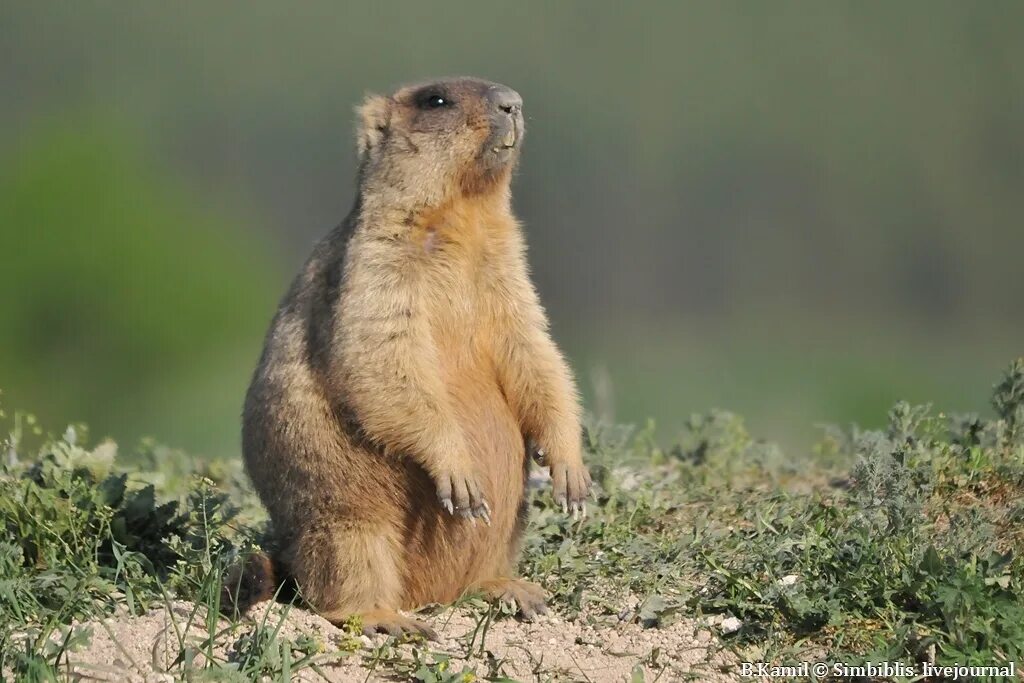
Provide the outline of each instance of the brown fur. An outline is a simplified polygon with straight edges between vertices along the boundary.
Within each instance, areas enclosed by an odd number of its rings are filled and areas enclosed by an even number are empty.
[[[232,616],[245,613],[253,604],[274,598],[280,588],[281,571],[275,567],[272,558],[262,553],[252,553],[228,569],[222,585],[221,604],[224,612]]]
[[[527,616],[544,608],[541,589],[514,578],[522,523],[519,519],[529,464],[525,444],[534,442],[551,469],[556,500],[580,510],[591,483],[581,459],[579,406],[570,371],[548,333],[547,320],[528,275],[523,237],[510,208],[510,179],[524,132],[517,94],[503,86],[473,79],[457,79],[404,88],[390,97],[370,96],[361,108],[357,140],[361,163],[358,198],[348,219],[319,243],[284,299],[273,322],[244,407],[243,448],[246,469],[269,512],[282,550],[278,560],[297,581],[304,599],[335,623],[359,613],[368,629],[425,631],[394,610],[453,600],[473,587],[499,599],[514,599]],[[445,106],[425,106],[431,94],[443,96]],[[450,497],[454,515],[438,499]]]

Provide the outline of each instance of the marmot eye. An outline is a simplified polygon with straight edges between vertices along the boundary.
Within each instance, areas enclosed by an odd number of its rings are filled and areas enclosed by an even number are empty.
[[[432,93],[422,97],[420,104],[421,108],[428,109],[436,109],[452,105],[453,101],[443,95],[436,93]]]

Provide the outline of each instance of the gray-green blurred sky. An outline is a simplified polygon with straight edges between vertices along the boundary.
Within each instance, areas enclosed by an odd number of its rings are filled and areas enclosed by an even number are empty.
[[[315,239],[343,217],[353,197],[352,108],[365,93],[436,75],[473,74],[510,84],[524,95],[529,136],[516,187],[516,206],[527,227],[534,273],[560,339],[570,352],[591,408],[629,422],[655,416],[667,437],[694,411],[720,405],[748,414],[754,431],[805,448],[814,422],[877,421],[894,399],[929,400],[953,411],[979,410],[1002,365],[1024,350],[1024,39],[1024,2],[544,2],[331,2],[1,3],[0,8],[0,376],[6,408],[31,408],[55,427],[77,418],[129,443],[141,434],[211,454],[235,453],[241,395],[276,300]]]

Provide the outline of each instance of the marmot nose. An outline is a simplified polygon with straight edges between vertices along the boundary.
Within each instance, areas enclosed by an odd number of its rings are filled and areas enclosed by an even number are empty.
[[[488,93],[489,99],[496,108],[508,114],[513,114],[521,110],[522,106],[522,97],[514,90],[505,86],[495,86]]]

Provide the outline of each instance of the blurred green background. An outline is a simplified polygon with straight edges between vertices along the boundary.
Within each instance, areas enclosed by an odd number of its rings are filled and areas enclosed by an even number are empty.
[[[436,75],[473,74],[510,84],[524,94],[529,133],[514,200],[528,232],[533,271],[559,340],[572,359],[590,410],[624,422],[655,420],[666,439],[694,412],[717,406],[746,414],[752,431],[806,452],[822,422],[877,424],[893,400],[932,401],[951,411],[979,410],[1004,365],[1024,350],[1024,39],[1024,2],[662,2],[360,3],[317,2],[41,3],[7,1],[0,6],[0,375],[5,407],[29,408],[54,427],[75,419],[128,443],[144,434],[210,456],[237,454],[241,398],[275,304],[316,238],[343,218],[353,198],[352,108],[365,93]]]

